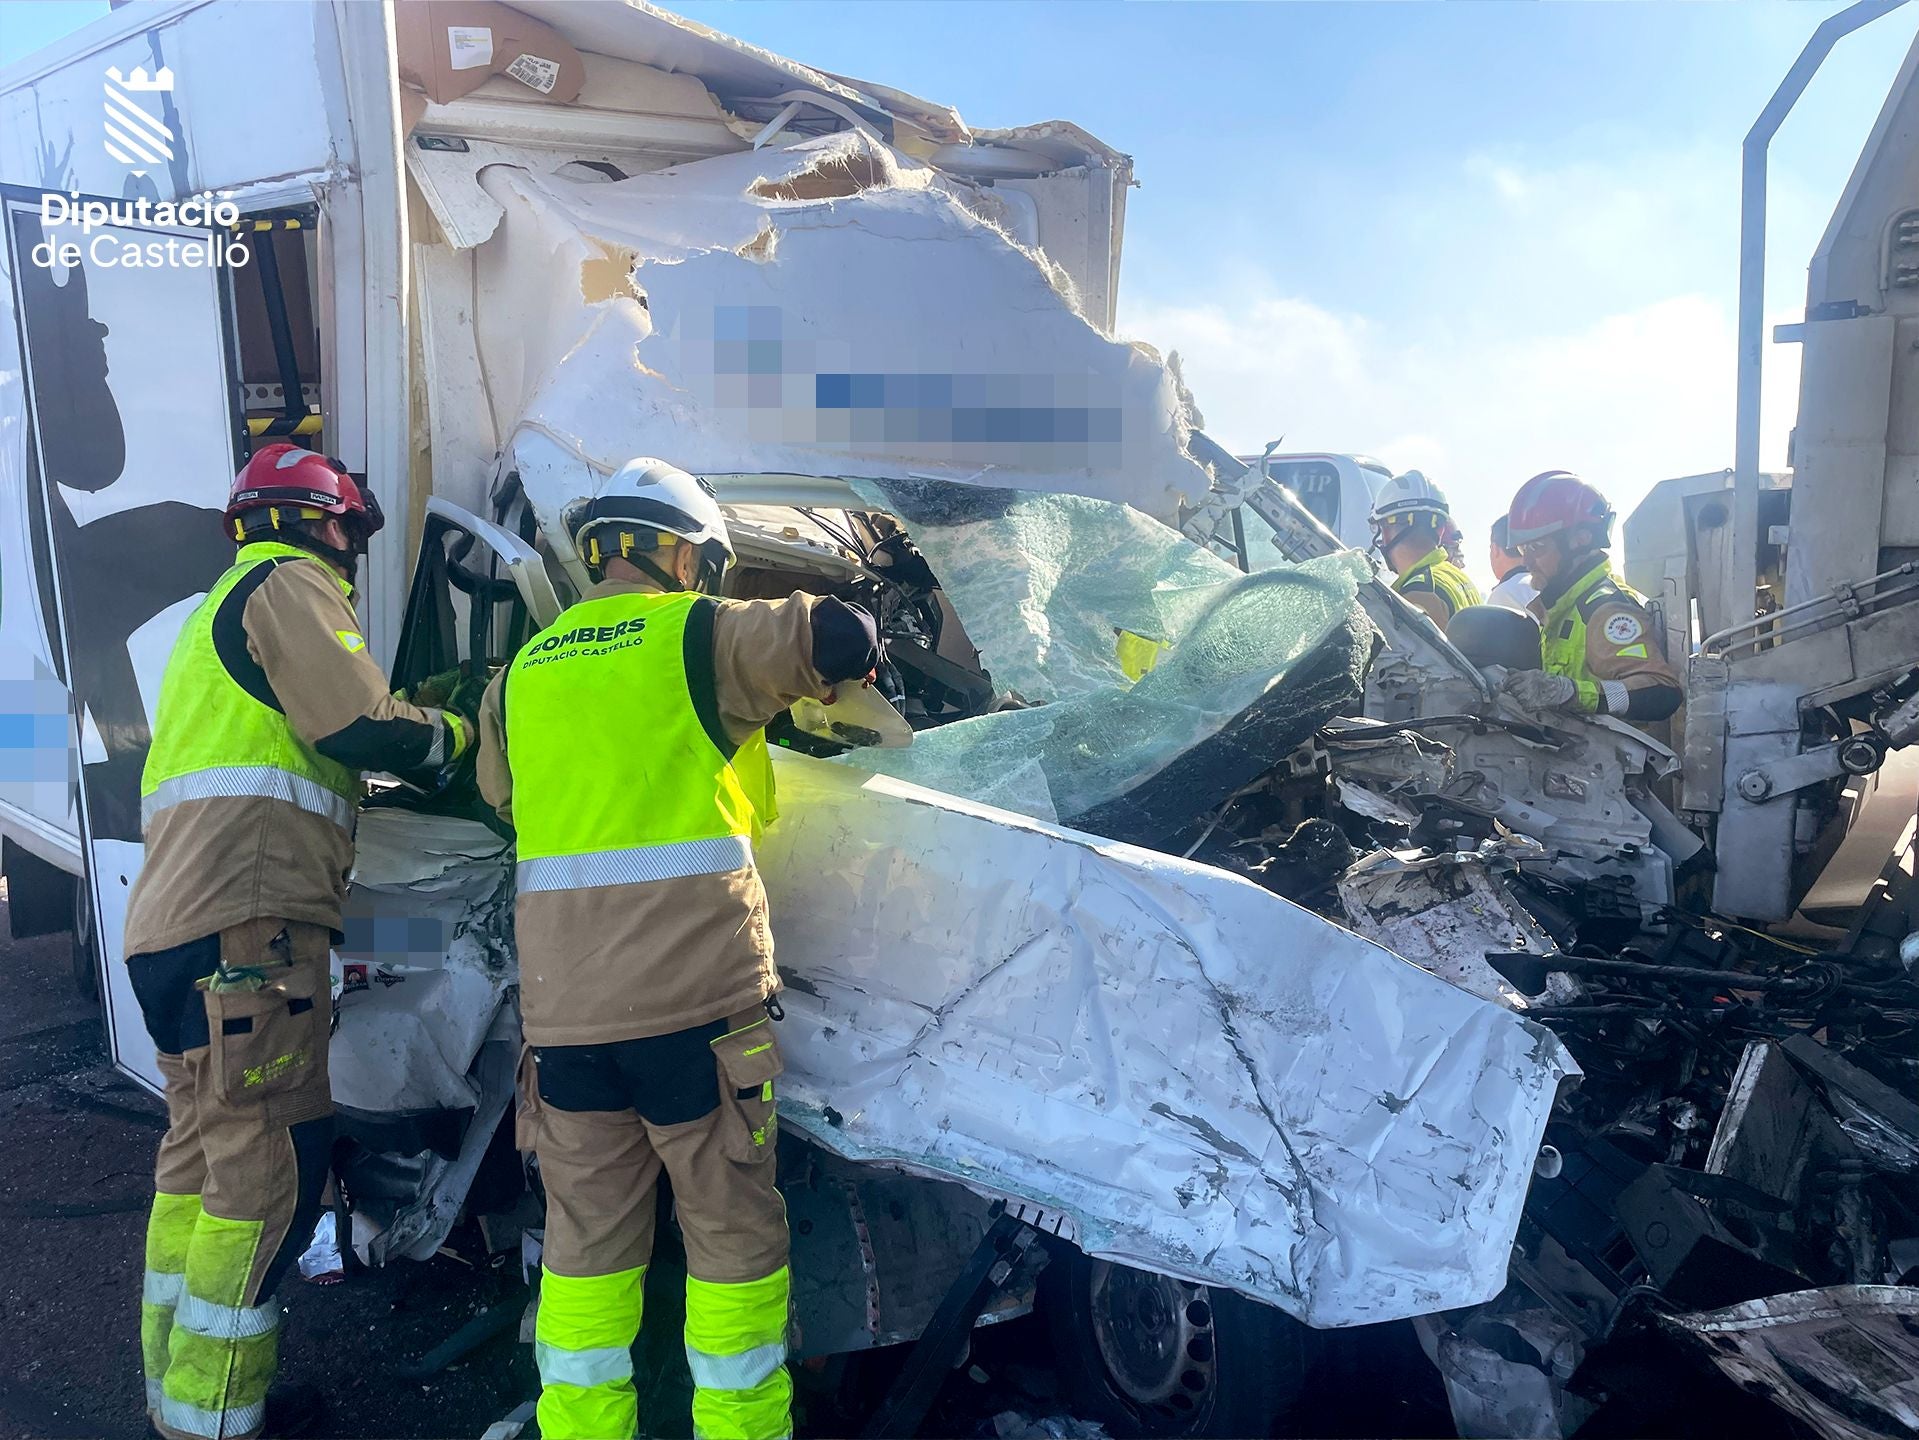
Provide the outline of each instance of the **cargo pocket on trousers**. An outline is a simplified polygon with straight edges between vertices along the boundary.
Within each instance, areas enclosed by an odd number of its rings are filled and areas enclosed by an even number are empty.
[[[536,1150],[539,1135],[539,1123],[543,1113],[543,1104],[539,1092],[539,1074],[534,1048],[530,1043],[523,1042],[516,1074],[517,1099],[515,1121],[515,1145],[522,1153]]]
[[[721,1135],[726,1156],[741,1163],[760,1163],[775,1154],[777,1125],[774,1081],[784,1069],[770,1019],[762,1019],[709,1042],[718,1066],[721,1089]]]
[[[324,979],[307,969],[256,988],[205,989],[214,1084],[217,1097],[230,1107],[273,1101],[321,1081],[317,1088],[323,1096],[330,1001],[319,992]]]

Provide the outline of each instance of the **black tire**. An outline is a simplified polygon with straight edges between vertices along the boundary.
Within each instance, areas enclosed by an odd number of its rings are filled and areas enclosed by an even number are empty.
[[[97,1004],[100,1000],[100,959],[94,933],[90,897],[86,884],[82,881],[74,884],[74,916],[70,954],[73,982],[78,993],[87,1000]]]
[[[1281,1311],[1234,1294],[1088,1258],[1076,1249],[1061,1245],[1043,1274],[1041,1300],[1053,1344],[1058,1374],[1072,1413],[1101,1422],[1114,1437],[1235,1437],[1272,1435],[1301,1395],[1307,1367],[1306,1327]]]

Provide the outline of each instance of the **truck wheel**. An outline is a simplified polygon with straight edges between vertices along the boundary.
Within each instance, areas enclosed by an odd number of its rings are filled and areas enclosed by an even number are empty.
[[[1278,1420],[1297,1400],[1305,1375],[1305,1327],[1282,1312],[1237,1295],[1088,1257],[1062,1247],[1042,1275],[1043,1299],[1065,1396],[1075,1413],[1099,1421],[1116,1437],[1223,1437],[1273,1434]]]
[[[100,998],[99,956],[94,931],[89,894],[85,883],[75,883],[74,888],[74,915],[70,954],[73,982],[79,994],[85,999],[97,1003]]]

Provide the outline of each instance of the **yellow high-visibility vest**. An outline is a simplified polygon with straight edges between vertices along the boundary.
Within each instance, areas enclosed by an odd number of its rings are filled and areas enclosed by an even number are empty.
[[[143,825],[171,805],[197,799],[255,797],[279,800],[328,818],[350,832],[361,785],[358,773],[318,754],[292,730],[262,670],[249,654],[241,615],[250,596],[280,564],[325,564],[309,552],[277,541],[246,544],[180,630],[161,684],[152,743],[145,762],[141,785]],[[351,587],[328,567],[328,575],[350,596]]]
[[[1643,610],[1646,605],[1644,598],[1616,578],[1607,559],[1602,558],[1550,606],[1542,624],[1542,666],[1547,672],[1572,678],[1579,688],[1579,707],[1589,713],[1600,710],[1600,683],[1590,670],[1588,643],[1588,620],[1599,608],[1609,603],[1627,602]],[[1651,626],[1647,626],[1646,640],[1651,641]]]
[[[1448,615],[1456,615],[1461,609],[1481,603],[1481,598],[1475,586],[1463,570],[1453,564],[1443,548],[1435,547],[1394,581],[1394,588],[1402,593],[1414,590],[1429,590],[1439,595],[1447,607]]]
[[[634,592],[581,600],[523,646],[510,665],[502,697],[518,844],[518,885],[521,892],[583,889],[737,870],[748,866],[760,815],[753,790],[770,782],[762,735],[736,753],[719,722],[712,670],[714,602],[700,595]]]

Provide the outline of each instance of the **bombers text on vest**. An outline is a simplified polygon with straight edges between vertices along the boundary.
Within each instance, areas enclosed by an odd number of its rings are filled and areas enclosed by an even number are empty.
[[[700,595],[633,592],[590,598],[573,606],[522,647],[510,666],[502,697],[518,844],[517,883],[521,893],[592,888],[739,870],[749,866],[757,811],[718,718],[711,672],[714,602]]]

